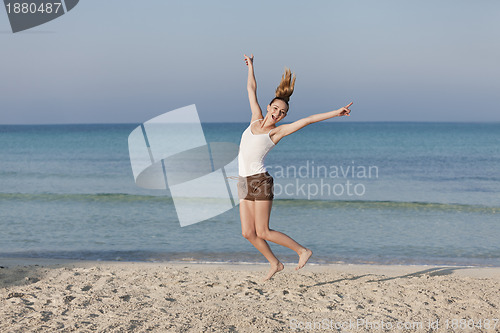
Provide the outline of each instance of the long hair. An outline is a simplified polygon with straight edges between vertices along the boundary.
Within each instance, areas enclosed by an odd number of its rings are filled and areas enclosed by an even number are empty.
[[[273,101],[277,99],[281,99],[282,100],[288,105],[289,100],[291,95],[293,94],[296,77],[294,74],[292,78],[292,74],[290,69],[285,67],[285,72],[282,77],[281,81],[276,90],[275,97],[269,104],[272,104]]]

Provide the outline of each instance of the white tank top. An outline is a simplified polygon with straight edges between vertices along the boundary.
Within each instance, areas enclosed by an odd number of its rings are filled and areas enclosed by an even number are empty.
[[[271,139],[269,133],[265,134],[253,134],[251,130],[251,126],[253,123],[263,119],[258,119],[251,123],[245,131],[243,132],[240,143],[238,159],[239,171],[239,176],[246,177],[256,174],[263,173],[267,171],[264,164],[264,160],[269,151],[275,146],[274,142]]]

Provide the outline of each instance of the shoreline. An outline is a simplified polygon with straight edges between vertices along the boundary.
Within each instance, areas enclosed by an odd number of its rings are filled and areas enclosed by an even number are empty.
[[[26,263],[29,265],[31,263],[40,264],[82,262],[111,263],[146,263],[169,264],[234,265],[267,265],[268,263],[262,255],[258,254],[253,255],[261,260],[259,261],[253,258],[231,259],[226,260],[220,257],[209,257],[198,256],[199,253],[191,253],[184,255],[180,255],[176,254],[168,258],[150,258],[146,257],[142,258],[123,258],[119,255],[114,258],[96,258],[94,255],[87,259],[83,259],[76,257],[54,257],[4,256],[0,255],[0,261]],[[321,257],[313,256],[308,262],[308,266],[356,265],[383,266],[441,266],[452,267],[485,268],[500,268],[500,263],[496,262],[487,262],[475,261],[475,262],[446,259],[441,261],[433,260],[424,261],[420,260],[377,260],[365,259],[367,260],[355,259],[351,260],[348,258],[337,260],[327,260]],[[296,263],[296,255],[284,255],[280,254],[281,260],[285,265],[292,265]]]
[[[84,268],[104,266],[109,267],[164,267],[187,268],[212,271],[223,269],[240,271],[265,272],[269,267],[269,263],[233,262],[208,262],[176,261],[127,261],[85,260],[37,258],[0,258],[0,269],[7,270],[11,268],[45,268],[49,269],[68,268]],[[340,272],[352,274],[369,274],[384,275],[392,277],[400,275],[418,274],[445,275],[453,274],[464,277],[489,278],[500,279],[500,267],[492,266],[460,265],[411,264],[348,263],[335,263],[327,264],[307,263],[305,267],[298,272],[305,271],[317,273]],[[283,262],[285,268],[283,272],[296,272],[294,269],[297,263],[289,262]]]
[[[0,266],[5,269],[19,267],[39,267],[50,268],[73,267],[116,266],[161,266],[183,267],[185,266],[193,268],[197,267],[210,269],[210,267],[242,270],[245,269],[256,271],[269,267],[269,263],[237,262],[204,262],[182,261],[138,261],[116,260],[86,260],[64,259],[40,258],[8,258],[0,257]],[[478,276],[479,273],[484,273],[485,277],[500,278],[500,267],[495,266],[430,264],[391,264],[369,263],[346,263],[331,263],[327,264],[307,263],[305,267],[307,271],[316,272],[338,271],[351,272],[371,272],[375,274],[395,274],[411,272],[415,270],[430,270],[447,269],[452,270],[463,276]],[[285,268],[295,267],[297,263],[289,262],[284,262]]]

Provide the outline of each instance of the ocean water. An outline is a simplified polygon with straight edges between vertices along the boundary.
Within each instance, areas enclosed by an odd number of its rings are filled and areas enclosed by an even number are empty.
[[[315,252],[310,263],[338,263],[428,264],[500,266],[500,123],[366,123],[328,122],[314,124],[282,140],[270,153],[267,159],[268,170],[275,177],[275,193],[270,228],[284,232]],[[97,124],[87,125],[0,125],[0,257],[20,257],[147,261],[240,262],[266,262],[265,258],[241,235],[238,207],[198,224],[180,227],[169,191],[141,189],[135,185],[128,153],[128,134],[140,124]],[[241,134],[249,123],[206,123],[203,127],[207,141],[239,143]],[[296,262],[297,256],[292,250],[270,243],[274,252],[283,262]]]

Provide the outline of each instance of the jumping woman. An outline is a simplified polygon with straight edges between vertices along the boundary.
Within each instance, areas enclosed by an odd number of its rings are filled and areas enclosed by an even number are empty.
[[[242,235],[252,243],[266,258],[270,262],[271,267],[264,281],[269,279],[276,273],[284,269],[284,266],[274,254],[266,241],[270,241],[289,248],[298,253],[299,259],[296,270],[300,269],[307,263],[313,252],[301,245],[285,234],[269,228],[269,222],[273,197],[273,177],[266,171],[264,160],[269,151],[283,138],[310,124],[339,116],[349,116],[351,103],[345,107],[329,112],[312,115],[289,124],[284,124],[279,126],[275,125],[287,116],[289,108],[289,99],[294,90],[295,76],[293,78],[290,70],[286,69],[279,85],[276,90],[276,94],[267,107],[267,112],[265,118],[257,101],[256,88],[256,83],[253,66],[253,53],[250,57],[244,55],[245,61],[248,67],[248,78],[247,89],[252,114],[250,126],[242,133],[238,158],[239,170],[238,192],[240,201],[240,214],[242,230]]]

